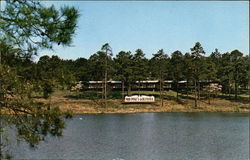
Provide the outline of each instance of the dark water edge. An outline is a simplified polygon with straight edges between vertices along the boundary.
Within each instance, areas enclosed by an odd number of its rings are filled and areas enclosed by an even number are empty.
[[[193,160],[249,160],[249,114],[227,113],[138,113],[136,114],[100,114],[96,115],[84,114],[75,115],[72,120],[66,120],[67,128],[64,130],[63,137],[48,137],[45,142],[41,142],[36,150],[30,148],[27,143],[23,142],[17,145],[16,141],[12,138],[10,149],[15,159],[59,159],[114,160]]]

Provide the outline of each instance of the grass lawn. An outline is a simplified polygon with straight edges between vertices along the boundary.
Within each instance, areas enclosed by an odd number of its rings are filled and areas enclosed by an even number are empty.
[[[74,92],[69,91],[65,90],[57,90],[51,95],[51,100],[38,97],[37,96],[36,100],[43,103],[50,103],[54,106],[59,106],[62,110],[66,111],[70,110],[74,113],[127,113],[150,112],[236,112],[249,113],[250,106],[248,102],[248,97],[245,95],[239,95],[239,101],[234,101],[220,95],[216,98],[211,98],[211,104],[208,104],[208,99],[202,98],[199,102],[199,107],[194,109],[194,101],[192,95],[183,95],[179,94],[179,101],[176,101],[176,92],[170,90],[164,92],[164,102],[162,107],[159,97],[160,92],[156,91],[140,91],[139,93],[136,91],[132,91],[131,95],[139,94],[144,95],[154,95],[156,98],[156,102],[151,104],[124,104],[122,99],[121,92],[117,91],[109,92],[108,97],[107,106],[102,98],[101,100],[101,92],[94,91]]]

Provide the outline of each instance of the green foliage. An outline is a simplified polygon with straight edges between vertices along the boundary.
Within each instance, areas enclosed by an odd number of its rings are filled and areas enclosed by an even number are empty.
[[[107,54],[103,51],[98,51],[98,52],[90,56],[89,61],[89,69],[88,67],[89,72],[90,76],[89,74],[91,80],[100,80],[104,79],[105,75],[105,71],[107,68],[108,72],[108,76],[109,78],[112,74],[114,70],[113,69],[113,61],[111,55],[112,54]]]
[[[191,50],[191,54],[194,59],[198,59],[202,57],[205,53],[205,50],[204,52],[203,48],[199,42],[196,42],[194,47],[189,50]]]
[[[245,67],[244,62],[243,55],[240,51],[236,50],[235,50],[233,51],[232,51],[230,55],[230,59],[232,64],[232,69],[233,73],[231,74],[233,74],[234,86],[235,100],[237,100],[238,95],[238,91],[239,83],[240,79],[244,79],[245,75],[247,75],[247,71],[246,68],[248,67]]]
[[[180,51],[176,50],[178,51],[173,52],[171,56],[169,68],[170,68],[170,73],[169,71],[172,81],[173,79],[174,85],[174,89],[177,93],[176,97],[178,101],[179,85],[179,81],[183,80],[184,78],[184,64],[183,66],[184,62],[183,55]]]
[[[49,134],[53,135],[54,136],[60,136],[62,135],[62,131],[65,126],[65,124],[63,120],[63,116],[58,108],[47,109],[43,109],[39,106],[37,106],[32,110],[32,114],[26,114],[15,116],[12,118],[13,122],[11,123],[14,123],[18,133],[18,136],[23,139],[29,142],[32,148],[33,147],[34,147]]]
[[[37,74],[39,78],[36,79],[36,82],[39,86],[41,91],[43,92],[44,98],[48,98],[51,93],[53,92],[53,88],[55,87],[58,88],[62,88],[62,89],[66,87],[70,88],[75,82],[74,72],[73,74],[70,69],[69,67],[68,69],[64,62],[64,60],[62,60],[57,56],[52,56],[50,59],[50,57],[46,55],[41,57],[37,63],[36,68]]]
[[[221,54],[217,48],[210,56],[205,57],[203,48],[198,41],[191,50],[191,53],[185,53],[184,55],[178,50],[172,53],[171,57],[168,57],[163,50],[159,50],[151,59],[147,59],[142,50],[138,49],[134,55],[129,51],[120,51],[113,59],[111,54],[107,57],[108,71],[108,79],[122,81],[124,88],[123,92],[127,90],[129,94],[134,82],[137,81],[158,79],[167,80],[173,80],[172,89],[178,92],[189,94],[197,90],[197,95],[198,97],[203,86],[200,85],[200,81],[210,81],[217,82],[222,85],[222,93],[235,93],[235,79],[237,78],[237,85],[239,89],[239,93],[247,91],[248,81],[247,71],[248,69],[248,56],[243,56],[235,52],[234,55],[240,57],[236,62],[230,53],[225,53]],[[103,47],[102,50],[94,54],[87,60],[83,58],[75,61],[71,60],[71,66],[80,66],[73,68],[75,77],[83,76],[82,81],[95,80],[104,80],[105,74],[105,65],[106,51]],[[185,85],[180,87],[177,82],[183,80],[187,81]],[[111,49],[106,50],[111,53]],[[81,71],[77,69],[81,67]],[[197,86],[195,88],[195,82]],[[237,70],[238,74],[236,76]]]
[[[87,59],[83,58],[79,58],[74,62],[72,62],[73,66],[71,70],[75,71],[73,73],[76,80],[77,81],[82,81],[91,80],[89,76],[89,64]]]
[[[42,85],[43,92],[43,96],[45,99],[49,98],[50,94],[53,92],[53,88],[52,85],[47,82],[44,82]]]
[[[43,140],[46,135],[49,134],[56,136],[61,136],[62,130],[65,126],[63,121],[64,117],[61,111],[57,108],[50,108],[48,105],[38,104],[32,100],[30,95],[36,86],[34,84],[34,79],[26,78],[28,74],[25,66],[21,66],[13,67],[9,66],[6,58],[1,65],[2,72],[0,72],[1,82],[1,99],[0,104],[1,108],[1,112],[7,113],[11,113],[11,116],[1,116],[1,127],[8,126],[14,126],[17,130],[17,134],[20,139],[29,142],[32,147],[33,147],[39,143],[39,141]],[[45,87],[44,86],[46,99],[52,91],[52,87],[48,83],[44,83]],[[0,51],[2,51],[1,48],[0,46]],[[22,67],[18,69],[17,67]],[[19,74],[22,73],[23,75]]]
[[[166,77],[168,62],[168,55],[164,53],[164,50],[162,49],[160,50],[155,54],[153,54],[153,56],[149,61],[150,66],[151,66],[150,68],[151,76],[156,79],[163,79],[161,78]]]
[[[132,67],[132,72],[133,78],[132,76],[133,81],[140,81],[147,78],[148,74],[148,61],[145,56],[145,55],[141,49],[137,49],[135,52],[135,53],[132,58],[133,62]]]
[[[198,81],[203,73],[204,73],[203,66],[204,68],[204,60],[203,55],[205,54],[205,50],[204,52],[203,48],[199,42],[197,42],[194,47],[190,49],[191,51],[192,63],[191,63],[188,65],[192,68],[191,69],[193,76],[192,76],[194,80]]]
[[[71,44],[72,40],[72,36],[75,32],[77,20],[79,16],[78,11],[74,8],[64,7],[57,11],[54,6],[48,7],[43,6],[39,1],[17,0],[6,1],[6,5],[0,12],[0,98],[0,110],[1,114],[0,121],[1,121],[0,128],[7,126],[15,126],[19,138],[28,142],[32,147],[36,145],[49,134],[56,136],[62,135],[62,131],[65,126],[64,121],[64,114],[57,108],[42,104],[37,104],[31,97],[31,93],[42,86],[44,93],[46,99],[53,90],[59,79],[64,79],[66,73],[60,70],[62,72],[56,72],[52,69],[58,68],[58,62],[60,65],[60,59],[57,57],[42,57],[38,65],[31,60],[33,55],[36,55],[39,49],[53,49],[54,44],[67,46]],[[2,148],[3,144],[1,141],[0,148],[1,152],[0,159],[4,157]],[[3,112],[13,114],[10,116],[2,116]],[[7,154],[6,159],[10,158]],[[69,118],[68,114],[66,117]]]
[[[117,91],[112,91],[114,92],[110,92],[108,95],[108,98],[111,99],[121,99],[122,97],[121,92]]]
[[[75,32],[78,17],[79,17],[78,11],[74,8],[64,7],[57,11],[54,6],[46,7],[40,4],[39,1],[17,0],[11,0],[6,2],[6,6],[0,13],[0,90],[0,111],[14,114],[3,118],[1,115],[1,125],[15,125],[20,139],[29,142],[31,146],[35,146],[48,135],[58,136],[62,135],[62,131],[65,126],[64,119],[72,117],[72,113],[67,113],[63,114],[58,108],[48,105],[40,103],[36,103],[32,98],[32,92],[42,92],[44,98],[49,98],[55,88],[68,89],[77,81],[100,80],[119,80],[124,81],[128,91],[132,82],[150,79],[169,80],[173,80],[177,86],[176,90],[178,96],[178,81],[183,80],[187,80],[187,85],[193,85],[187,88],[188,91],[194,89],[196,96],[200,89],[199,82],[202,80],[209,80],[218,81],[222,86],[222,92],[230,95],[234,92],[236,98],[240,91],[249,89],[249,56],[244,56],[240,51],[236,50],[229,53],[220,53],[217,48],[210,56],[205,57],[203,48],[199,42],[196,42],[190,53],[183,54],[178,50],[172,53],[171,58],[167,56],[161,48],[151,59],[147,59],[141,49],[137,49],[134,54],[123,51],[119,52],[114,59],[111,47],[108,43],[104,44],[99,51],[92,55],[89,59],[81,58],[74,60],[65,60],[61,59],[57,56],[42,56],[37,63],[32,61],[32,57],[36,54],[39,49],[53,49],[54,44],[67,46],[71,44],[72,40],[72,36]],[[95,100],[101,98],[100,92],[94,91],[83,91],[77,98],[87,98]],[[121,98],[120,92],[110,92],[107,96],[112,99]],[[1,134],[4,126],[0,126]],[[4,158],[1,152],[0,158]]]
[[[171,71],[170,69],[171,79],[174,81],[179,81],[184,79],[183,75],[184,65],[183,67],[184,62],[183,55],[180,51],[176,50],[178,51],[173,52],[171,56],[170,63],[169,68],[170,66]]]
[[[227,53],[223,54],[221,58],[221,62],[219,66],[218,67],[218,77],[223,86],[222,89],[223,92],[226,93],[230,93],[231,83],[232,83],[233,71],[232,65],[230,61],[230,53]]]
[[[208,57],[210,57],[212,62],[215,63],[216,67],[217,66],[220,64],[222,55],[221,54],[218,50],[217,47],[214,52],[212,52],[210,56]]]
[[[30,55],[36,53],[37,49],[42,48],[48,48],[53,49],[53,44],[64,45],[69,45],[72,41],[72,36],[75,32],[78,17],[79,17],[78,11],[74,8],[66,7],[56,10],[54,6],[48,7],[43,6],[39,1],[17,0],[11,0],[6,2],[6,6],[0,15],[0,25],[1,39],[5,38],[13,45],[17,46]]]
[[[191,77],[192,77],[195,88],[195,107],[197,107],[197,97],[200,98],[200,84],[199,82],[203,75],[206,74],[204,68],[205,68],[204,63],[205,61],[203,55],[205,54],[205,50],[204,52],[203,48],[199,42],[196,42],[194,47],[190,49],[191,51],[191,56],[192,60],[190,64],[189,65],[191,69]]]
[[[132,81],[132,77],[133,75],[132,70],[133,59],[132,61],[132,56],[131,52],[120,51],[116,56],[116,58],[114,58],[115,70],[116,70],[114,78],[118,80],[125,81],[123,82],[128,83]]]
[[[192,64],[191,66],[192,62],[192,58],[190,53],[186,53],[184,56],[184,65],[185,67],[183,71],[184,76],[187,81],[193,80],[192,79]]]

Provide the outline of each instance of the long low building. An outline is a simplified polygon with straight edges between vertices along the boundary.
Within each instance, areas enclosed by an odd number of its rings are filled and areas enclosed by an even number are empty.
[[[157,89],[157,88],[159,85],[159,80],[145,80],[141,81],[136,81],[130,84],[131,89],[139,89],[139,88],[143,90],[144,89]],[[88,89],[102,89],[104,85],[105,82],[103,81],[92,81],[82,82],[83,81],[79,82],[83,85],[83,88]],[[116,89],[121,89],[122,87],[122,81],[107,81],[107,84],[109,88]],[[164,81],[164,88],[171,88],[171,83],[174,83],[171,81]],[[125,87],[126,89],[126,86]]]
[[[160,88],[160,81],[158,80],[144,80],[140,81],[136,81],[132,83],[130,83],[131,90],[139,90],[137,89],[144,90],[156,90]],[[76,84],[79,86],[81,86],[81,89],[86,90],[102,90],[100,89],[104,88],[105,82],[103,81],[80,81]],[[107,85],[109,89],[119,90],[122,89],[122,81],[107,81]],[[167,90],[168,89],[173,89],[175,85],[174,84],[173,80],[165,80],[163,84],[163,88]],[[201,87],[208,84],[213,83],[218,83],[216,82],[215,82],[207,80],[202,80],[204,81],[200,81]],[[179,88],[183,88],[186,87],[186,81],[182,80],[184,81],[179,81],[178,84]],[[127,86],[125,84],[125,90],[127,90]]]

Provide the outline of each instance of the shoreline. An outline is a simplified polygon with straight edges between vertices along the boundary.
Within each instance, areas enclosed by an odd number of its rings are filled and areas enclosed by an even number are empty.
[[[86,113],[87,112],[80,113],[82,112],[76,113],[71,113],[74,115],[83,115],[81,114],[90,115],[101,115],[108,114],[106,115],[111,114],[137,114],[152,113],[214,113],[229,114],[245,114],[250,116],[250,112],[248,111],[233,112],[221,111],[207,112],[209,111],[197,111],[199,112],[187,111],[188,112],[184,111],[174,111],[172,112],[98,112],[94,113],[96,112]]]
[[[142,111],[134,112],[74,112],[73,110],[72,114],[74,115],[81,114],[87,114],[91,115],[92,114],[97,114],[95,115],[100,114],[135,114],[139,113],[137,114],[144,113],[229,113],[233,114],[236,113],[245,114],[249,114],[250,116],[250,112],[248,111],[242,110],[244,111],[212,111],[200,110],[198,111],[150,111],[140,112]]]
[[[162,107],[159,100],[151,104],[123,104],[122,100],[107,100],[107,106],[105,106],[103,100],[76,99],[72,99],[61,97],[52,97],[51,102],[52,106],[57,106],[63,111],[69,111],[73,114],[118,114],[141,113],[196,113],[200,112],[207,113],[241,113],[250,114],[250,105],[246,103],[238,102],[232,102],[227,100],[219,99],[215,99],[209,104],[205,101],[200,101],[199,103],[200,107],[194,109],[192,100],[181,100],[181,103],[178,103],[174,100],[164,100],[164,104]],[[36,100],[45,104],[50,101],[40,98]]]
[[[51,103],[51,107],[58,107],[63,112],[69,112],[72,114],[125,114],[148,113],[233,113],[239,113],[246,114],[250,115],[250,105],[246,102],[238,102],[221,99],[217,98],[212,100],[210,105],[204,100],[200,100],[198,108],[194,108],[194,101],[189,99],[181,99],[178,103],[174,100],[164,100],[163,106],[161,106],[161,101],[157,100],[153,103],[123,103],[123,101],[119,99],[108,99],[106,107],[103,100],[77,99],[67,98],[60,96],[53,96],[50,100],[42,98],[35,98],[34,100],[40,103],[47,104]],[[7,113],[3,110],[1,114],[10,114],[12,113]]]

